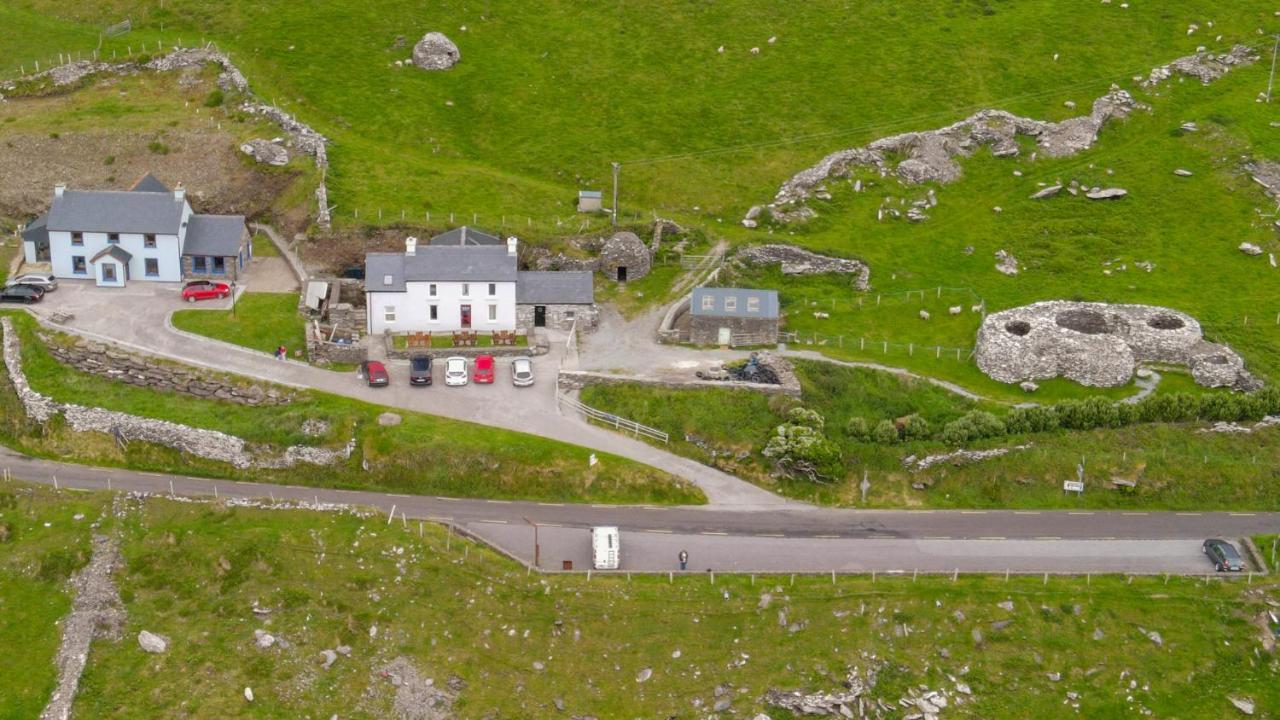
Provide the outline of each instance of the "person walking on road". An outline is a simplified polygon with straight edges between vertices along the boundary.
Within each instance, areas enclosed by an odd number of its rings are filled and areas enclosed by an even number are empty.
[[[682,548],[678,555],[679,564],[682,571],[687,569],[688,557],[688,552]]]

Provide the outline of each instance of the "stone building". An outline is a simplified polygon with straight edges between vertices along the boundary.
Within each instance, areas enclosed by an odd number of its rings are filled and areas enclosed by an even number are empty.
[[[773,290],[698,287],[691,294],[689,312],[689,342],[698,345],[740,346],[747,345],[772,345],[777,343],[780,312],[777,292]]]
[[[597,190],[582,190],[578,192],[577,209],[579,213],[590,213],[602,211],[602,192]]]
[[[598,314],[594,301],[593,274],[589,271],[520,271],[517,280],[517,326],[527,331],[540,327],[550,328],[565,331],[572,329],[576,320],[578,330],[593,331],[598,326]]]
[[[643,278],[650,272],[652,260],[649,248],[636,234],[622,230],[603,242],[600,254],[599,270],[611,279],[621,282]]]

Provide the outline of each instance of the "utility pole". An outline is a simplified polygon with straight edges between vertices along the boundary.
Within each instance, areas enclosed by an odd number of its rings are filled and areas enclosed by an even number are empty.
[[[620,167],[620,163],[616,162],[612,162],[612,177],[613,181],[612,204],[611,212],[612,218],[611,222],[612,226],[617,226],[618,210],[618,183]]]
[[[1270,104],[1272,93],[1273,83],[1275,75],[1276,66],[1277,50],[1280,50],[1280,35],[1275,36],[1276,42],[1273,46],[1273,60],[1271,66],[1267,91],[1266,96],[1266,102]]]

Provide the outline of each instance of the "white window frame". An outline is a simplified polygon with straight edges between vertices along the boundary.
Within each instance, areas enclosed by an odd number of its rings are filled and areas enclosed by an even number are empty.
[[[702,295],[701,302],[701,309],[704,311],[714,310],[715,304],[715,297],[710,294]]]
[[[488,320],[491,322],[496,322],[498,318],[498,304],[488,304]]]
[[[383,307],[384,315],[384,322],[388,324],[394,324],[396,321],[396,306],[392,305],[387,305]]]
[[[747,303],[746,308],[748,313],[758,313],[760,310],[760,298],[755,296],[751,296],[747,298]]]
[[[725,312],[735,312],[737,309],[737,297],[730,296],[725,298],[724,307]]]
[[[393,285],[394,281],[394,276],[390,274],[385,274],[383,277],[383,286],[389,286]]]

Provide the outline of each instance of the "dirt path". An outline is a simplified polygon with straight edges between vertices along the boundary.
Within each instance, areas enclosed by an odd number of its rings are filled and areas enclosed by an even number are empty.
[[[69,717],[81,676],[85,668],[93,639],[98,636],[119,637],[125,618],[118,591],[111,575],[121,563],[117,539],[103,535],[94,535],[92,542],[93,552],[89,563],[71,578],[70,583],[74,596],[71,612],[63,622],[63,633],[55,659],[58,670],[58,682],[49,702],[40,716],[41,720],[65,720]]]

